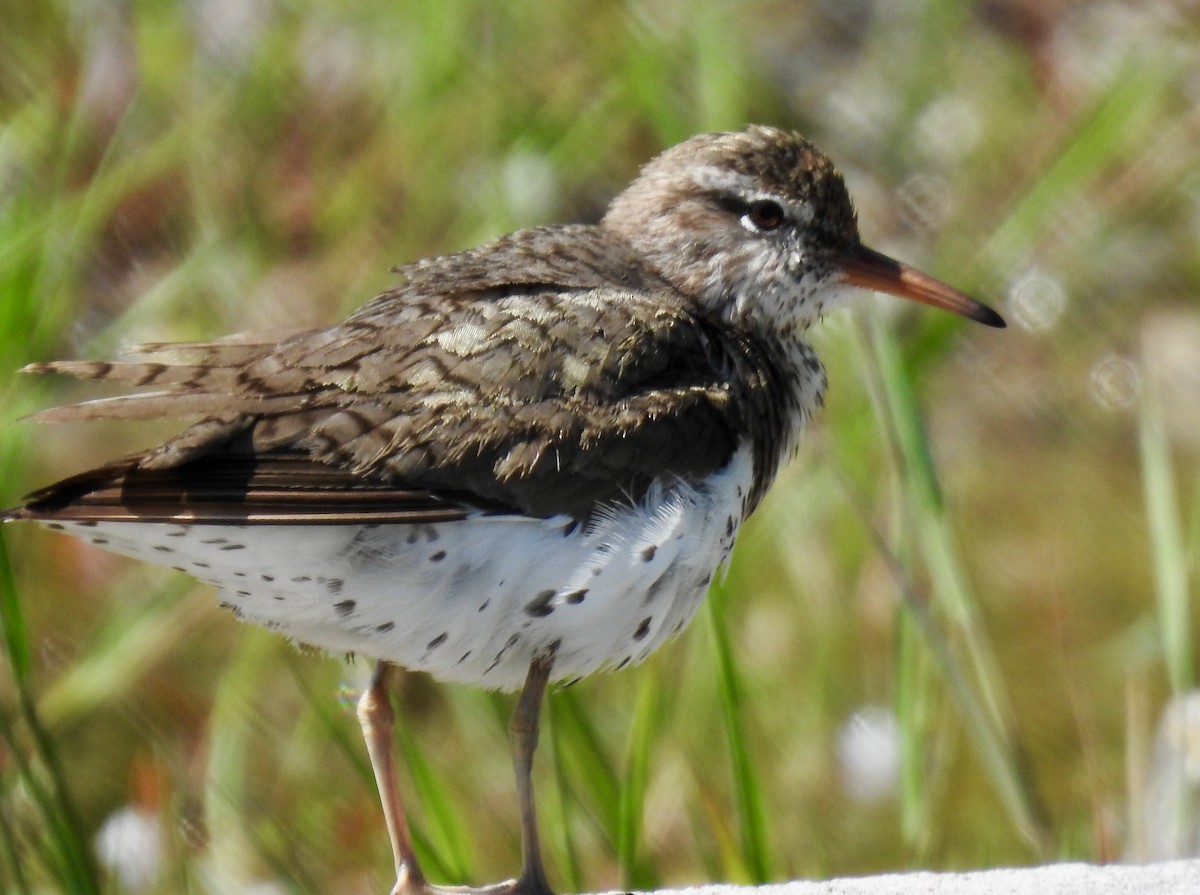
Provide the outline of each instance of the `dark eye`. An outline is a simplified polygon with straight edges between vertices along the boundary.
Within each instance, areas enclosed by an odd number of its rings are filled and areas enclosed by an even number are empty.
[[[784,221],[784,211],[776,201],[763,199],[751,202],[743,218],[759,231],[771,231],[777,229]]]

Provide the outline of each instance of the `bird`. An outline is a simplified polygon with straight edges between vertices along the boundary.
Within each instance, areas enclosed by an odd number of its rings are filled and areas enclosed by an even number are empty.
[[[866,289],[915,300],[999,329],[1005,321],[985,303],[862,244],[846,182],[827,156],[794,131],[757,125],[691,137],[648,161],[596,223],[525,228],[459,253],[428,258],[394,268],[400,281],[336,325],[279,335],[244,334],[208,342],[144,344],[115,361],[40,361],[23,369],[149,389],[40,411],[38,421],[187,419],[180,433],[154,448],[99,466],[35,491],[2,518],[35,521],[115,552],[178,569],[214,586],[233,615],[327,652],[367,655],[376,661],[356,708],[378,788],[396,873],[393,895],[472,891],[494,895],[551,895],[540,852],[531,772],[546,687],[640,662],[686,626],[733,549],[739,528],[760,502],[826,394],[827,374],[805,335],[811,324]],[[431,884],[417,862],[397,784],[389,687],[397,668],[426,672],[439,680],[520,692],[510,726],[522,846],[521,872],[511,880],[471,891]]]

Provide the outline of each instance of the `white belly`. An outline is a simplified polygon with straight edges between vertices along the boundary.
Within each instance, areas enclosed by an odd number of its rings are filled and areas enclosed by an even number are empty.
[[[676,485],[651,494],[640,506],[600,512],[584,529],[565,517],[542,520],[516,516],[483,516],[433,525],[229,526],[128,523],[66,524],[62,529],[118,553],[183,570],[221,589],[221,599],[238,617],[330,651],[352,651],[427,672],[440,679],[508,689],[521,687],[533,656],[554,655],[554,680],[583,676],[604,667],[641,661],[689,621],[704,598],[713,574],[730,553],[752,480],[751,452],[744,446],[724,469],[702,486]]]

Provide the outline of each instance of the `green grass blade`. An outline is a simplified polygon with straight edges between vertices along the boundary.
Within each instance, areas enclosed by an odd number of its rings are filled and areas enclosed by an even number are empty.
[[[53,682],[41,700],[40,708],[47,721],[56,726],[68,723],[84,713],[96,710],[117,700],[185,635],[199,626],[209,611],[203,600],[185,598],[197,589],[194,581],[181,575],[169,577],[158,591],[114,614],[81,653],[76,662]],[[143,568],[134,568],[124,581],[131,583],[148,580]]]
[[[617,858],[622,874],[622,885],[632,889],[648,890],[659,886],[658,876],[650,866],[638,860],[638,848],[642,834],[642,822],[646,791],[652,763],[653,750],[662,715],[660,671],[657,664],[652,663],[643,670],[629,734],[629,743],[626,753],[626,770],[621,791],[617,840]]]
[[[1171,83],[1171,70],[1166,58],[1142,60],[1138,65],[1127,65],[1121,75],[1112,79],[1110,88],[1099,97],[1090,112],[1082,116],[1052,162],[1041,171],[1037,180],[994,231],[981,253],[995,270],[1010,270],[1025,258],[1030,248],[1061,211],[1062,203],[1115,163],[1131,142],[1145,138],[1148,123],[1160,117],[1160,105],[1167,98]]]
[[[421,862],[426,865],[431,876],[457,883],[471,882],[475,862],[470,849],[470,840],[460,811],[455,806],[447,785],[454,779],[438,772],[408,725],[400,717],[395,727],[395,737],[403,762],[403,769],[410,779],[421,809],[422,824],[413,826],[414,847],[419,849]]]
[[[0,807],[0,842],[5,860],[0,863],[0,886],[6,892],[11,892],[15,895],[29,895],[33,890],[27,877],[23,852],[17,833],[9,817],[12,803],[6,781],[0,776],[0,793],[4,793],[5,797]],[[7,717],[7,712],[0,706],[0,728],[7,743],[12,747],[12,741],[7,734],[11,727],[11,723]]]
[[[573,788],[597,825],[597,830],[615,846],[620,822],[621,784],[601,735],[585,710],[577,688],[570,688],[554,693],[554,723],[562,739],[561,757],[563,761],[563,771],[572,782]]]
[[[555,708],[557,701],[552,693],[548,696],[543,716],[544,736],[548,741],[554,781],[553,792],[549,794],[552,814],[539,813],[539,817],[548,817],[548,823],[542,822],[541,833],[551,844],[557,869],[567,890],[572,892],[583,891],[586,884],[581,857],[581,850],[574,832],[580,807],[572,786],[572,779],[565,771],[570,748],[559,731]]]
[[[895,709],[900,738],[900,772],[899,801],[901,830],[908,845],[920,854],[922,834],[927,830],[930,813],[930,801],[927,797],[926,778],[927,757],[924,745],[927,734],[924,722],[925,709],[929,696],[923,682],[920,631],[909,613],[902,612],[896,626],[897,651],[896,656]]]
[[[956,701],[993,786],[1026,841],[1040,854],[1049,848],[1041,812],[1025,772],[1011,729],[1011,712],[1004,695],[1003,679],[979,621],[977,609],[955,548],[938,479],[910,380],[896,344],[886,326],[870,326],[870,354],[882,404],[880,411],[888,426],[902,474],[901,480],[908,522],[912,527],[916,545],[931,576],[934,603],[946,613],[956,636],[961,637],[969,677],[910,585],[909,611],[918,612],[927,642]],[[894,561],[897,573],[905,568],[898,559]]]
[[[27,628],[17,595],[4,532],[0,528],[0,636],[3,640],[9,670],[16,685],[21,688],[28,686],[31,664]]]
[[[744,685],[732,653],[729,630],[724,615],[727,594],[723,583],[718,583],[711,590],[706,607],[706,621],[713,650],[720,712],[731,764],[730,770],[739,824],[739,871],[750,884],[763,884],[772,879],[771,860],[768,847],[766,813],[760,780],[750,753],[741,707]]]
[[[91,895],[99,892],[98,877],[83,827],[67,786],[66,777],[51,736],[45,727],[29,687],[28,654],[24,656],[25,668],[19,665],[24,638],[16,595],[16,589],[5,541],[0,534],[0,602],[8,614],[3,618],[6,644],[16,646],[17,650],[7,651],[19,718],[26,735],[18,738],[14,717],[4,710],[3,735],[16,765],[16,781],[23,785],[36,808],[45,840],[34,845],[55,882],[71,895]],[[2,778],[5,790],[9,790],[14,784],[5,770]],[[24,754],[26,736],[32,750],[32,762]]]
[[[1140,455],[1149,539],[1155,583],[1155,593],[1159,630],[1168,678],[1173,693],[1180,695],[1192,687],[1194,680],[1194,664],[1189,586],[1189,566],[1179,517],[1178,496],[1160,404],[1153,377],[1146,376],[1140,395],[1138,421]]]

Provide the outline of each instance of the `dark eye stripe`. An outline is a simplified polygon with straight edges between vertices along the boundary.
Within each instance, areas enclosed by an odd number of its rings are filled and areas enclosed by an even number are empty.
[[[750,204],[736,196],[725,194],[716,194],[712,198],[715,205],[722,210],[740,217],[748,212]]]

